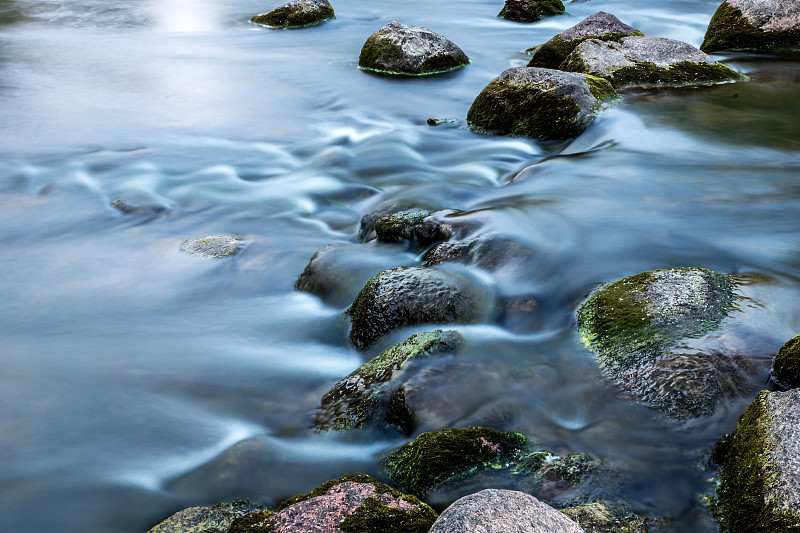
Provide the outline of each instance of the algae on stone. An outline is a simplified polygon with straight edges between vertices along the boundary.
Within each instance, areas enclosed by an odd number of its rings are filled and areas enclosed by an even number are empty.
[[[328,0],[292,0],[292,1],[269,12],[256,15],[250,19],[252,23],[270,26],[280,28],[296,28],[315,25],[319,24],[329,19],[335,18],[334,10]]]
[[[226,504],[219,504],[207,507],[194,507],[182,510],[174,514],[148,531],[148,533],[228,533],[230,526],[236,518],[252,512],[260,512],[261,507],[242,500]]]
[[[770,374],[774,382],[786,389],[792,389],[800,387],[800,334],[786,342],[780,349],[774,358],[771,367]]]
[[[800,4],[791,0],[725,0],[718,8],[713,15],[700,48],[705,52],[712,52],[726,50],[759,51],[796,50],[800,49]]]
[[[382,241],[391,242],[398,242],[404,240],[412,240],[414,237],[414,230],[419,223],[431,213],[423,209],[411,209],[389,214],[383,215],[376,220],[374,226],[378,239]]]

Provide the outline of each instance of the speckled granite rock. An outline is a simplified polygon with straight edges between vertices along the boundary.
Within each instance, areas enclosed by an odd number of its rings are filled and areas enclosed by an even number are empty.
[[[292,1],[269,12],[256,15],[251,18],[251,22],[258,24],[281,28],[294,28],[315,25],[319,24],[329,19],[335,18],[334,10],[328,0],[292,0]]]
[[[718,7],[711,20],[700,49],[709,52],[724,50],[743,50],[758,51],[767,50],[800,49],[800,4],[795,0],[726,0]]]

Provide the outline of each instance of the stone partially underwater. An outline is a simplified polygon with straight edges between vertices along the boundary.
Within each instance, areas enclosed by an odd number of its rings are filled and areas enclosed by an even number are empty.
[[[279,28],[296,28],[317,25],[329,19],[335,18],[334,10],[328,0],[292,0],[292,1],[273,10],[265,13],[258,14],[251,18],[252,23]]]
[[[757,51],[792,50],[800,50],[800,3],[794,0],[725,0],[717,9],[710,22],[700,49],[706,52],[712,52],[726,50]]]

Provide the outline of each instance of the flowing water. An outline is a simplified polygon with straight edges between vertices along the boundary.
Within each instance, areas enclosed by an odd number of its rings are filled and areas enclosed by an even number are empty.
[[[459,390],[460,406],[445,424],[467,426],[500,403],[515,405],[517,418],[509,424],[557,452],[588,452],[629,472],[625,495],[637,511],[670,518],[673,531],[716,531],[697,495],[712,487],[700,465],[715,440],[732,429],[748,398],[724,406],[701,427],[682,432],[609,388],[575,332],[574,311],[581,299],[599,283],[653,268],[693,265],[730,273],[767,275],[774,299],[759,310],[759,341],[773,352],[800,329],[800,181],[800,64],[797,57],[717,56],[751,77],[750,83],[676,91],[633,91],[602,114],[580,139],[555,145],[472,133],[462,123],[472,99],[503,69],[526,64],[524,50],[602,9],[649,34],[699,44],[717,1],[596,0],[568,5],[569,14],[530,25],[498,20],[499,1],[473,0],[443,3],[336,0],[337,20],[306,30],[276,31],[248,24],[249,16],[275,7],[255,0],[75,0],[1,0],[0,5],[0,322],[0,529],[6,532],[143,532],[179,508],[242,497],[270,505],[331,478],[358,471],[381,476],[379,458],[408,439],[391,433],[313,434],[310,416],[328,387],[388,344],[404,339],[412,330],[399,331],[367,353],[356,352],[348,345],[342,311],[292,287],[314,251],[329,243],[354,242],[359,219],[381,202],[400,198],[481,215],[485,233],[502,233],[536,250],[535,272],[511,281],[540,303],[531,320],[521,324],[487,324],[458,327],[470,343],[462,356],[484,370],[480,386]],[[474,62],[462,71],[434,77],[394,79],[358,71],[357,56],[366,37],[390,20],[429,27],[459,44]],[[178,252],[182,240],[223,233],[241,236],[245,249],[231,259],[205,260]],[[375,265],[417,264],[415,251],[369,242]],[[537,379],[508,382],[497,369],[535,365]],[[117,197],[142,209],[125,214],[110,206]],[[454,125],[428,127],[429,116],[454,119]],[[761,380],[769,363],[761,353]]]

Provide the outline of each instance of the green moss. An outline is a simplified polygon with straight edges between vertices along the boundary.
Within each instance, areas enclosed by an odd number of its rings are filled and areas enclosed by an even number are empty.
[[[329,5],[316,6],[312,8],[306,6],[288,5],[284,5],[273,10],[267,13],[257,15],[251,18],[251,22],[257,24],[266,25],[279,28],[296,28],[317,25],[329,19],[335,18],[334,9]]]
[[[650,62],[638,62],[632,66],[626,66],[615,70],[608,79],[615,88],[620,89],[628,87],[645,87],[676,86],[712,84],[747,80],[747,77],[720,63],[697,63],[689,61],[684,61],[673,65],[667,69]]]
[[[361,506],[352,514],[339,523],[338,529],[345,533],[371,533],[375,532],[390,533],[427,533],[437,518],[436,512],[427,505],[420,505],[420,510],[404,512],[392,507],[388,507],[377,498],[367,498]]]
[[[369,37],[362,48],[357,65],[363,70],[392,75],[421,76],[445,73],[461,68],[469,64],[470,60],[466,55],[442,54],[435,54],[428,56],[416,72],[394,70],[386,68],[386,65],[401,64],[405,62],[405,55],[400,45],[384,37],[391,34],[393,30],[380,30]]]
[[[786,533],[797,531],[800,526],[800,518],[787,511],[767,502],[766,489],[776,480],[777,473],[770,463],[771,445],[767,430],[770,420],[770,415],[766,405],[769,391],[762,391],[750,405],[740,419],[736,431],[729,440],[724,456],[718,491],[718,509],[722,517],[721,530],[727,533],[747,532],[752,533]]]
[[[712,52],[724,50],[795,50],[800,49],[800,30],[770,31],[765,31],[755,27],[747,20],[739,9],[723,2],[715,12],[710,22],[703,42],[699,48],[705,52]]]
[[[619,95],[609,81],[603,78],[587,74],[586,75],[586,81],[590,88],[590,90],[593,95],[598,101],[602,102],[619,98]]]
[[[800,334],[788,341],[782,346],[773,360],[770,373],[773,380],[782,387],[787,389],[791,389],[800,387]]]
[[[589,35],[575,39],[564,39],[560,34],[555,36],[545,43],[537,47],[532,58],[526,66],[529,67],[537,67],[555,69],[560,69],[560,66],[578,45],[589,39],[595,39],[603,41],[618,41],[624,37],[635,36],[644,36],[643,32],[637,31],[630,33],[617,33],[611,32],[598,35]]]
[[[528,439],[523,435],[516,433],[499,432],[491,429],[478,427],[470,427],[462,429],[451,428],[419,435],[415,441],[407,444],[384,458],[383,463],[387,468],[392,481],[398,484],[402,491],[422,497],[427,491],[452,478],[466,474],[480,468],[508,466],[514,462],[527,447]]]
[[[389,242],[398,242],[404,240],[412,240],[414,235],[414,228],[431,212],[421,209],[411,209],[381,216],[375,222],[374,228],[379,240]]]
[[[498,16],[509,20],[521,22],[535,22],[547,17],[564,14],[566,10],[561,0],[506,0],[505,4]]]

